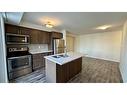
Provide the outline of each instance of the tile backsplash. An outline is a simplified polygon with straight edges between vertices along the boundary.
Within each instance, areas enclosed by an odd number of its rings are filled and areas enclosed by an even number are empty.
[[[30,44],[29,47],[29,51],[32,52],[37,52],[48,51],[48,44]]]

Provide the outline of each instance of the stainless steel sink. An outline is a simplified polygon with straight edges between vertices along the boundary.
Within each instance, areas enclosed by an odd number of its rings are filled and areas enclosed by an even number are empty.
[[[66,54],[61,54],[63,55],[56,55],[51,57],[58,58],[64,57],[65,58],[66,57],[70,57]]]
[[[57,56],[59,55],[55,56],[51,56],[55,58],[60,58],[62,56]]]
[[[61,55],[58,56],[65,57],[70,57],[66,54],[63,54]]]

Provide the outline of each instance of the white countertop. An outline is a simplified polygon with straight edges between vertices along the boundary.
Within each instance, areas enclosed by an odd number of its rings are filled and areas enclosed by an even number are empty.
[[[29,51],[29,53],[33,54],[44,53],[48,52],[52,52],[52,50],[46,50],[42,51]]]
[[[66,54],[70,56],[66,57],[62,57],[58,58],[51,57],[56,55],[45,56],[44,58],[49,60],[53,62],[54,63],[61,65],[62,65],[69,62],[84,56],[84,54],[73,52],[69,52]],[[58,55],[62,55],[60,54],[55,54]],[[63,52],[62,54],[64,54]]]

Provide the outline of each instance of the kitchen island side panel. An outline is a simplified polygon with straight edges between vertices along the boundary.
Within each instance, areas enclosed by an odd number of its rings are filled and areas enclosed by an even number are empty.
[[[53,63],[53,62],[46,59],[46,82],[49,83],[56,83],[56,63]]]

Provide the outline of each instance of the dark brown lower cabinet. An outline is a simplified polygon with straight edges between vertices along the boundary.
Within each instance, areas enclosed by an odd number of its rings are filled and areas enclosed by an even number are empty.
[[[33,61],[33,70],[36,70],[42,67],[43,67],[44,63],[43,65],[43,57],[41,53],[39,54],[34,54],[32,55]]]
[[[44,56],[47,56],[53,54],[50,52],[45,52],[47,53],[43,53],[33,54],[32,57],[33,60],[32,65],[33,63],[32,67],[34,71],[43,67],[45,67],[45,61]]]
[[[82,58],[78,58],[80,59],[77,59],[63,65],[58,65],[57,63],[56,68],[56,82],[59,83],[64,83],[68,81],[81,71],[82,67]]]

